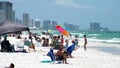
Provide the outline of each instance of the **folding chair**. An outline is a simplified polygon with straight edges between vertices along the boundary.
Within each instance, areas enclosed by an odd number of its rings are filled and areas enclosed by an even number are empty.
[[[74,44],[73,44],[70,46],[66,48],[66,51],[69,57],[70,55],[71,59],[73,57],[71,55],[76,46],[75,42]]]
[[[50,49],[50,50],[47,55],[51,58],[51,62],[54,63],[55,63],[56,60],[58,63],[61,63],[61,60],[58,60],[56,56],[54,55],[53,50],[54,49]]]

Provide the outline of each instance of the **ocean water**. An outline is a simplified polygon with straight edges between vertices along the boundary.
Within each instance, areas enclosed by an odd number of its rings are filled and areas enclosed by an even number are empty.
[[[83,32],[71,33],[73,35],[78,35],[79,38],[83,38],[83,35],[86,34],[88,39],[88,41],[97,42],[109,43],[114,44],[120,44],[120,32],[110,31],[112,32]]]

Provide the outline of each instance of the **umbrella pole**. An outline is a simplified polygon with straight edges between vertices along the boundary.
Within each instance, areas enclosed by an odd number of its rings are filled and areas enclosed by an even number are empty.
[[[32,48],[34,49],[35,52],[35,44],[34,46],[33,42],[30,30],[28,30],[29,34],[29,35],[31,38],[30,39],[32,44]]]

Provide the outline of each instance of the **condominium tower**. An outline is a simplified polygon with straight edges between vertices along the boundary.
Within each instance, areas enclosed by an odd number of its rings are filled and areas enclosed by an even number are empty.
[[[13,13],[12,10],[12,3],[5,1],[0,1],[0,10],[4,11],[3,10],[5,11],[5,18],[6,16],[5,20],[13,21],[11,20],[13,20],[12,17],[13,17],[12,14]],[[4,15],[3,13],[2,15]]]

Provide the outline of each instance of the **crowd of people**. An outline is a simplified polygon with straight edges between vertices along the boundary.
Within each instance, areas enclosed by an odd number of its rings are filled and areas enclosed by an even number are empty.
[[[51,34],[47,34],[46,33],[42,34],[50,37],[45,38],[47,37],[41,37],[34,35],[36,34],[31,34],[31,36],[29,36],[28,39],[35,38],[35,39],[37,42],[41,42],[43,44],[40,46],[46,47],[50,47],[54,49],[55,49],[59,50],[55,53],[54,54],[55,58],[56,56],[56,60],[61,60],[64,62],[62,63],[68,64],[67,59],[68,57],[72,58],[73,57],[72,54],[73,50],[77,48],[75,47],[80,47],[79,43],[78,36],[74,36],[76,37],[71,41],[72,44],[71,45],[69,44],[70,40],[65,38],[64,37],[63,35],[59,35],[55,36]],[[15,50],[13,45],[12,47],[9,41],[8,39],[7,41],[7,36],[4,36],[4,40],[1,41],[1,52],[14,52]],[[86,52],[87,48],[86,50],[87,40],[86,35],[82,36],[84,37],[84,49]],[[25,43],[27,41],[27,43],[25,45],[27,44],[30,48],[31,45],[34,45],[32,43],[28,43],[28,41],[30,42],[30,40],[27,40],[27,36],[26,38],[25,36],[24,41]],[[22,39],[21,35],[19,34],[15,37],[18,39]],[[33,49],[35,50],[35,45]],[[50,40],[51,38],[51,42]]]
[[[73,44],[69,45],[69,41],[71,40],[67,39],[66,39],[62,36],[64,35],[57,35],[59,36],[55,36],[52,38],[52,42],[51,47],[54,47],[52,48],[59,50],[55,53],[54,54],[55,58],[56,56],[56,60],[61,60],[64,62],[62,63],[68,64],[67,59],[68,57],[73,58],[72,54],[73,50],[74,50],[79,47],[80,47],[79,43],[78,36],[75,36],[75,40],[74,38],[71,42]],[[82,36],[84,37],[84,49],[86,52],[87,48],[86,50],[87,40],[86,35]],[[48,54],[48,56],[49,56],[49,55]]]

